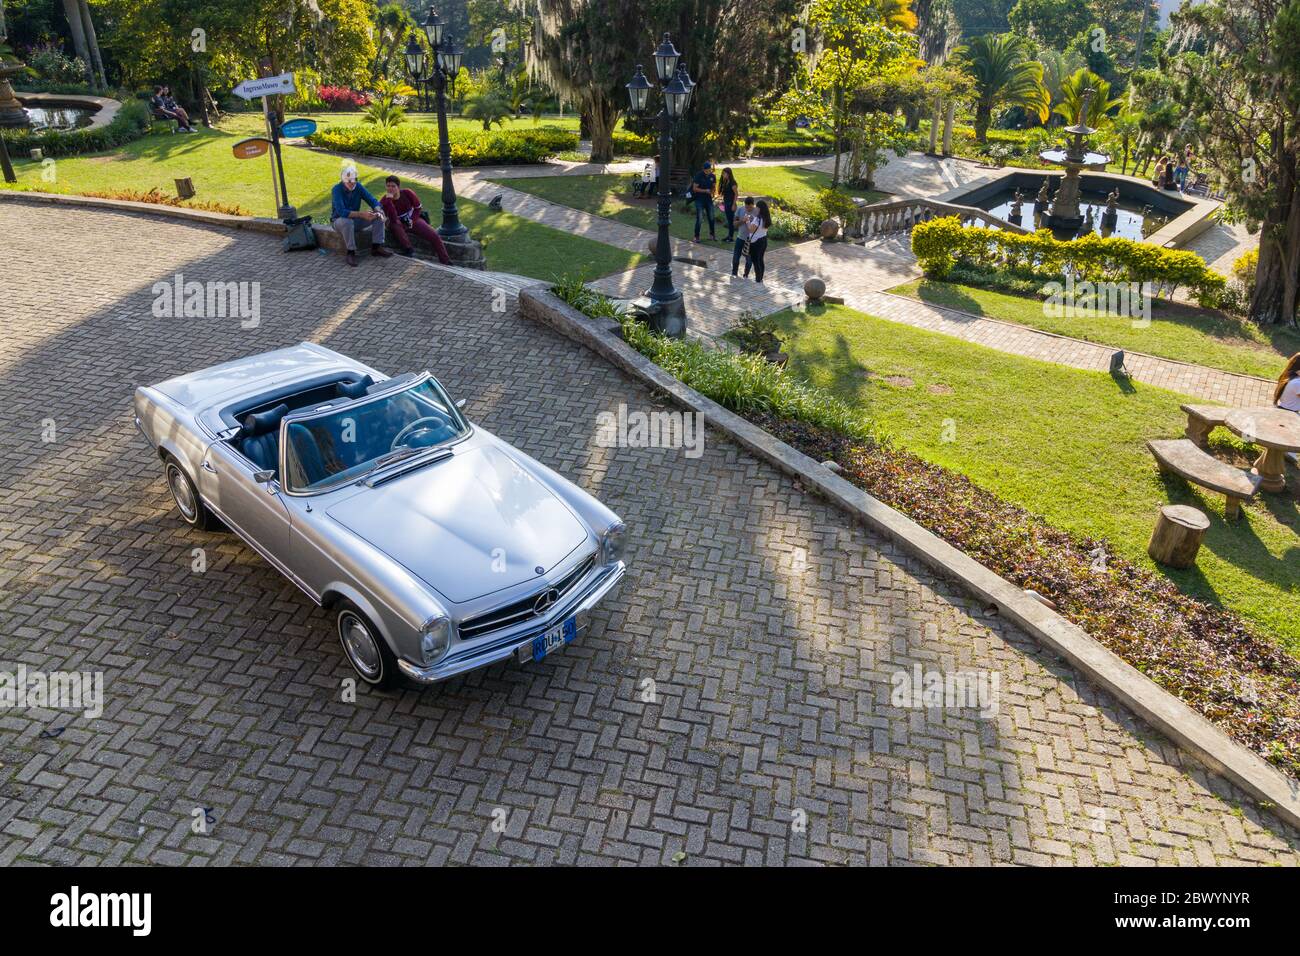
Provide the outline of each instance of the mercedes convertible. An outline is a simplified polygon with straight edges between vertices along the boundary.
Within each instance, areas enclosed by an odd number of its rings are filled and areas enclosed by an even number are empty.
[[[402,682],[427,685],[504,660],[536,661],[585,634],[592,611],[626,574],[623,553],[625,526],[615,513],[568,480],[467,419],[429,371],[390,377],[317,344],[306,343],[193,372],[135,391],[135,422],[158,455],[180,518],[203,531],[228,527],[319,605],[332,610],[344,653],[363,682],[383,688]]]

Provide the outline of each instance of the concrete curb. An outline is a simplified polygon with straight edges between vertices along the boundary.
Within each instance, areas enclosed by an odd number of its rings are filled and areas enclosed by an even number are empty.
[[[941,577],[957,583],[1077,668],[1086,678],[1109,693],[1209,769],[1235,783],[1286,823],[1300,828],[1300,782],[1283,775],[1069,621],[935,535],[799,451],[678,381],[632,348],[604,322],[588,318],[546,289],[525,289],[520,292],[520,313],[587,347],[639,381],[669,395],[680,407],[701,413],[708,423],[754,454],[762,458],[896,542]]]

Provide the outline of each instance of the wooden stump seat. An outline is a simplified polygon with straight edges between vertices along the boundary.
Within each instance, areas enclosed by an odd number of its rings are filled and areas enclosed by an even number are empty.
[[[1259,476],[1221,461],[1199,448],[1189,439],[1148,440],[1147,445],[1162,472],[1177,474],[1190,482],[1226,496],[1225,519],[1236,519],[1240,513],[1240,502],[1254,498],[1258,494],[1262,480]]]
[[[1207,516],[1195,508],[1184,505],[1167,505],[1162,507],[1148,544],[1148,554],[1157,562],[1176,568],[1185,569],[1193,566],[1202,541],[1210,523]]]

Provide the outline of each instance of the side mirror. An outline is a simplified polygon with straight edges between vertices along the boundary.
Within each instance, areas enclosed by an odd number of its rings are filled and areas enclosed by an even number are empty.
[[[456,401],[455,405],[458,410],[463,410],[467,400],[463,398]]]
[[[254,481],[260,484],[264,484],[273,480],[275,476],[275,471],[271,469],[264,469],[254,473],[253,477]]]

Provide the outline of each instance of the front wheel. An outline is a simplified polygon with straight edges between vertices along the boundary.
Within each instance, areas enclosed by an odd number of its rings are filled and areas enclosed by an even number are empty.
[[[165,477],[178,511],[185,522],[193,527],[207,531],[217,530],[220,526],[219,521],[204,505],[193,482],[176,460],[169,457],[165,460]]]
[[[341,600],[336,611],[336,626],[346,657],[358,675],[366,684],[381,689],[392,688],[398,684],[399,675],[395,656],[374,624],[351,602]]]

